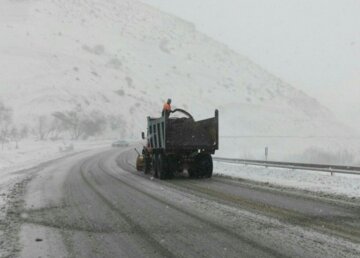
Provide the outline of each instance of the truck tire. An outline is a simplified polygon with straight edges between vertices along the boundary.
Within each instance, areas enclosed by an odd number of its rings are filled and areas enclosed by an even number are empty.
[[[192,166],[189,170],[189,176],[192,178],[202,178],[200,177],[210,178],[212,177],[213,169],[213,163],[212,158],[210,154],[198,154],[195,158],[194,162]]]
[[[198,177],[196,169],[194,167],[190,167],[188,170],[189,178],[197,178]]]
[[[212,156],[209,154],[205,154],[201,157],[200,161],[203,173],[201,174],[206,178],[211,178],[213,173],[213,163]]]
[[[174,175],[179,169],[178,161],[176,157],[172,155],[166,157],[167,163],[167,177],[168,179],[172,179],[174,176]]]
[[[144,163],[144,167],[143,171],[144,169],[144,174],[150,174],[151,172],[151,161],[149,156],[145,156]]]
[[[158,178],[158,156],[157,154],[153,154],[152,157],[152,174],[154,178]]]
[[[166,155],[162,154],[160,154],[159,153],[157,162],[158,166],[158,175],[159,179],[163,180],[168,178],[168,172],[167,159]]]

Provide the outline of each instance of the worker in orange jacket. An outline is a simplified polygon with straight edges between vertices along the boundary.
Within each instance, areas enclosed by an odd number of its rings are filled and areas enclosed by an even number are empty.
[[[164,116],[169,117],[171,110],[171,99],[169,98],[166,103],[165,103],[163,107],[162,116]]]

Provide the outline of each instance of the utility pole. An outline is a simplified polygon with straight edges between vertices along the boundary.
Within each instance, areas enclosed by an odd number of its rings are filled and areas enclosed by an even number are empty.
[[[268,146],[266,146],[265,149],[265,161],[268,161]]]

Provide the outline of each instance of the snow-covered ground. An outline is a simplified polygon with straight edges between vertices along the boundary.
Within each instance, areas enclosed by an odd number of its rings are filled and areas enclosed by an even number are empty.
[[[298,188],[299,189],[316,192],[321,192],[329,194],[344,195],[350,197],[360,197],[360,176],[355,175],[331,174],[327,172],[310,171],[279,168],[275,168],[247,165],[219,162],[215,161],[214,164],[214,172],[215,174],[256,181],[284,187]]]
[[[56,142],[48,141],[35,141],[27,140],[19,143],[17,149],[15,143],[12,143],[5,146],[3,150],[0,149],[0,175],[4,176],[5,173],[16,171],[29,168],[45,161],[55,159],[71,153],[97,148],[104,146],[110,146],[111,140],[83,141],[54,141]]]
[[[197,119],[213,116],[215,108],[220,110],[220,149],[216,154],[223,157],[248,158],[262,158],[265,146],[269,147],[269,157],[273,160],[282,160],[330,162],[339,157],[344,157],[334,162],[350,164],[360,162],[360,138],[352,138],[353,131],[338,122],[331,112],[315,99],[278,78],[239,53],[199,32],[193,24],[158,10],[135,0],[88,0],[76,1],[60,0],[38,1],[11,1],[0,1],[0,78],[0,100],[13,111],[13,123],[19,128],[27,128],[32,137],[37,136],[40,126],[48,130],[57,125],[54,113],[74,112],[79,115],[97,114],[108,125],[106,137],[112,134],[139,139],[146,126],[146,115],[159,116],[163,101],[169,97],[173,97],[173,107],[185,108]],[[38,163],[63,155],[67,152],[59,152],[60,143],[42,142],[33,143],[21,141],[21,149],[7,148],[0,151],[0,183],[13,171],[26,168]],[[339,180],[323,175],[313,175],[309,172],[299,173],[272,169],[254,168],[247,172],[233,165],[216,164],[225,168],[216,170],[238,173],[251,179],[279,182],[293,186],[302,185],[318,190],[334,189]],[[61,132],[58,138],[67,139],[68,135]],[[75,151],[81,149],[81,144],[75,144]]]

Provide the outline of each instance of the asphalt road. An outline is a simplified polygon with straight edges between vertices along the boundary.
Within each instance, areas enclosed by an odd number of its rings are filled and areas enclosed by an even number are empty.
[[[264,184],[218,177],[210,179],[190,180],[184,175],[169,181],[161,181],[139,173],[134,169],[135,151],[127,149],[110,149],[83,153],[58,160],[36,170],[28,172],[28,177],[14,187],[10,201],[8,213],[4,224],[6,240],[2,245],[6,249],[5,254],[9,256],[34,257],[230,257],[360,257],[360,205],[357,200],[328,196],[274,187]]]

